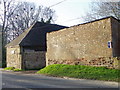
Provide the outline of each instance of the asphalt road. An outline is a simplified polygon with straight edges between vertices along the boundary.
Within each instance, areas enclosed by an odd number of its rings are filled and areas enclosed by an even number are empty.
[[[36,74],[29,73],[29,74],[22,73],[18,73],[10,72],[2,71],[2,88],[118,88],[118,83],[116,82],[99,81],[95,80],[91,80],[79,79],[80,80],[76,79],[74,79],[68,78],[70,79],[66,78],[68,79],[62,78],[52,77]]]

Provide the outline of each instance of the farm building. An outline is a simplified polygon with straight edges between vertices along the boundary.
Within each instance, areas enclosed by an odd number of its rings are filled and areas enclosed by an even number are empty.
[[[115,66],[114,63],[115,62],[113,58],[114,57],[120,57],[120,21],[113,17],[107,17],[105,18],[104,18],[89,22],[70,27],[71,28],[66,28],[59,31],[51,32],[47,34],[47,48],[46,59],[46,63],[47,65],[56,64],[68,64],[81,65],[85,65],[102,66],[113,67],[117,67],[118,65]]]
[[[23,69],[38,69],[44,67],[45,67],[46,63],[46,45],[47,47],[46,42],[46,33],[49,32],[56,31],[67,27],[63,26],[62,26],[54,24],[47,24],[39,22],[37,22],[33,25],[19,36],[14,40],[13,41],[6,45],[7,51],[7,67],[13,67]]]

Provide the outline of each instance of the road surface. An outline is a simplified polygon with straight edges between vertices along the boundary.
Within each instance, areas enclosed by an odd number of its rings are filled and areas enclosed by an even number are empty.
[[[77,79],[69,79],[64,78],[52,77],[36,74],[28,73],[30,74],[20,73],[18,71],[18,73],[6,71],[2,71],[2,88],[118,88],[118,84],[119,83],[115,82],[99,81],[95,80]]]

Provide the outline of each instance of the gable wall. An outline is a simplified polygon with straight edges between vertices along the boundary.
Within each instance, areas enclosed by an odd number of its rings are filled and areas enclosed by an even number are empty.
[[[19,50],[21,50],[19,46],[15,46],[17,47],[7,47],[7,54],[6,52],[7,56],[6,54],[7,58],[6,56],[7,63],[7,67],[13,67],[17,68],[22,69],[22,65],[21,67],[22,63],[21,62],[22,58],[21,51]]]
[[[107,18],[102,20],[89,23],[77,26],[71,27],[67,29],[64,29],[60,31],[49,33],[47,35],[47,50],[46,59],[47,65],[56,64],[76,64],[97,65],[102,65],[106,63],[107,66],[109,62],[109,64],[114,61],[108,61],[112,55],[113,55],[112,50],[112,48],[108,48],[108,41],[112,41],[112,39],[111,34],[112,36],[111,29],[111,18]],[[105,61],[106,59],[107,61]],[[102,60],[104,61],[101,61]]]
[[[120,22],[119,22],[116,20],[112,18],[111,21],[112,31],[112,35],[113,49],[113,56],[118,57],[120,57]]]

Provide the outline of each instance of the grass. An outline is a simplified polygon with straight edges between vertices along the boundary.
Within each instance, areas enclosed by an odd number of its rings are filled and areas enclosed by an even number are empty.
[[[95,67],[91,66],[75,65],[71,65],[57,64],[53,64],[55,65],[50,65],[42,69],[37,72],[39,74],[44,74],[48,75],[57,76],[64,77],[64,76],[76,78],[89,79],[99,80],[112,81],[117,81],[118,83],[118,77],[119,77],[118,73],[120,70],[114,69],[109,69],[105,67]]]
[[[12,67],[8,67],[4,68],[4,70],[14,70],[16,68]]]
[[[19,69],[15,69],[12,71],[23,71],[25,70]]]
[[[21,69],[17,69],[13,67],[7,67],[5,68],[4,69],[4,70],[8,70],[15,71],[24,71]]]
[[[7,67],[5,68],[4,69],[4,70],[8,70],[15,71],[37,71],[41,69],[41,68],[28,69],[20,69],[13,67]]]

